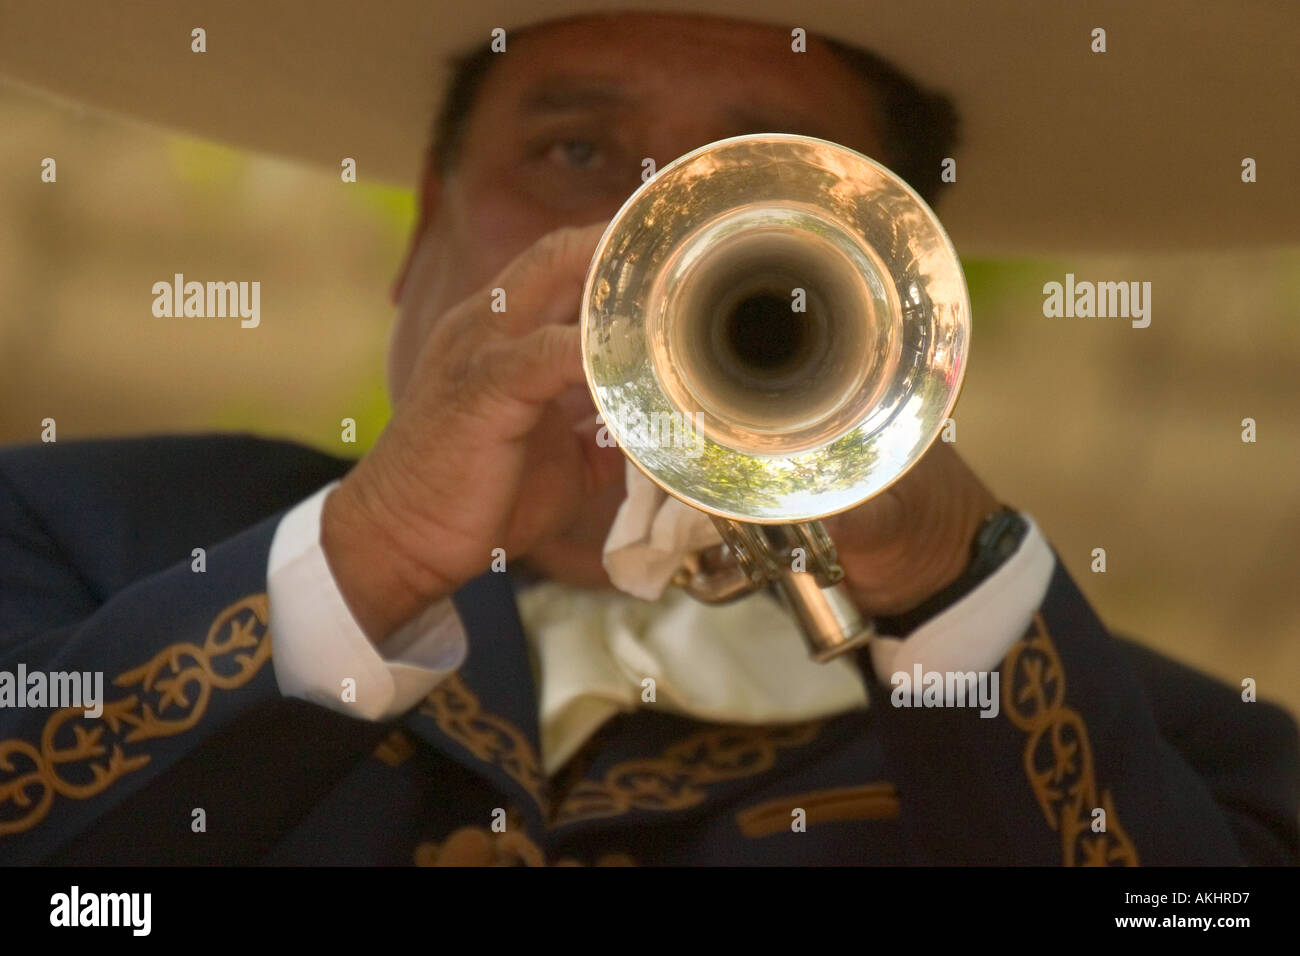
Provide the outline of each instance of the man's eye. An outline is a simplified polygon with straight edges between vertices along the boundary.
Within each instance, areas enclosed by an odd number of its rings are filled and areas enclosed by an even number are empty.
[[[561,165],[580,170],[588,170],[598,168],[602,163],[604,157],[597,146],[587,140],[562,140],[551,145],[547,151],[547,159]]]

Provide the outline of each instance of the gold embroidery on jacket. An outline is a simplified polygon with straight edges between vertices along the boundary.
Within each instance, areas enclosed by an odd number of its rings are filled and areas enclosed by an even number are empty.
[[[1064,865],[1138,865],[1137,850],[1118,822],[1110,791],[1098,793],[1090,741],[1082,716],[1065,704],[1065,674],[1041,613],[1034,613],[1034,634],[1013,646],[1003,664],[1003,708],[1014,725],[1029,734],[1024,753],[1025,772],[1049,827],[1060,832]],[[1099,806],[1105,810],[1106,833],[1092,832],[1092,811]]]
[[[797,808],[804,810],[808,825],[850,820],[891,820],[899,817],[899,798],[893,783],[878,782],[864,785],[825,789],[773,799],[741,810],[735,815],[736,823],[744,836],[754,839],[792,831],[793,811]]]
[[[497,832],[482,826],[465,826],[454,831],[441,842],[423,842],[414,850],[414,861],[417,866],[447,867],[518,866],[542,867],[548,865],[543,850],[528,836],[526,828],[516,810],[512,808],[507,814],[505,832]],[[604,853],[594,862],[594,866],[635,866],[635,861],[624,853]],[[584,866],[582,862],[570,857],[555,860],[553,866]]]
[[[148,662],[113,679],[114,686],[135,691],[128,696],[105,704],[98,719],[84,717],[84,707],[63,708],[51,715],[44,725],[39,746],[18,738],[0,741],[0,836],[27,831],[45,818],[57,795],[84,801],[103,792],[120,778],[149,764],[148,753],[127,753],[132,744],[185,733],[201,720],[214,690],[232,690],[249,682],[271,656],[267,597],[264,593],[247,596],[224,609],[214,620],[202,646],[183,641],[161,651]]]
[[[373,756],[392,767],[400,766],[415,753],[414,745],[408,736],[400,729],[395,729],[385,739],[378,744],[373,752]]]
[[[714,726],[693,734],[669,746],[660,757],[630,759],[613,766],[599,780],[581,779],[559,804],[549,825],[557,826],[582,820],[617,816],[631,809],[672,811],[694,806],[706,799],[705,785],[756,775],[773,767],[778,750],[805,745],[820,732],[820,721],[794,725],[772,726]],[[480,701],[454,673],[428,694],[418,712],[435,720],[439,727],[480,760],[501,768],[531,795],[546,816],[550,816],[549,785],[538,756],[525,734],[508,720],[481,709]]]
[[[452,833],[441,844],[432,842],[420,844],[415,850],[414,858],[416,866],[443,867],[520,866],[540,867],[548,865],[540,848],[525,834],[518,832],[494,833],[480,826],[462,828]],[[627,853],[605,853],[591,865],[599,867],[614,866],[636,866],[635,862]],[[567,857],[554,861],[553,866],[571,867],[587,865],[574,858]]]
[[[577,784],[559,807],[553,825],[562,825],[581,820],[617,816],[631,809],[670,811],[693,807],[706,799],[706,785],[757,775],[772,768],[779,750],[808,744],[819,733],[822,723],[814,721],[795,725],[769,726],[719,726],[698,732],[668,747],[661,757],[632,759],[611,767],[600,780],[583,780]]]
[[[509,721],[482,709],[479,701],[457,674],[451,674],[427,695],[419,710],[420,714],[432,718],[442,730],[465,747],[476,758],[500,768],[522,786],[542,808],[546,806],[546,778],[537,755],[526,735]]]

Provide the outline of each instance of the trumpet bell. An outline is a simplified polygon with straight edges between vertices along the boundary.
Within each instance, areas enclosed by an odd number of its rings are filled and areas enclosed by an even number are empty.
[[[584,291],[581,319],[584,363],[593,398],[606,427],[641,471],[670,494],[718,518],[761,524],[809,522],[856,506],[898,480],[934,441],[956,401],[964,374],[970,327],[970,306],[958,256],[933,212],[902,180],[866,156],[825,140],[785,134],[761,134],[724,139],[687,154],[665,167],[631,196],[609,225],[594,255]]]

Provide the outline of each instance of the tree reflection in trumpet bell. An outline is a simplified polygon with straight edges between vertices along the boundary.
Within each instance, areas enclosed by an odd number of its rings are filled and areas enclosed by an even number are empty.
[[[620,409],[636,408],[645,416],[684,413],[699,424],[701,452],[693,458],[650,442],[623,448],[638,468],[667,492],[709,514],[758,524],[808,521],[847,510],[885,489],[909,469],[936,439],[959,394],[969,339],[970,307],[959,259],[935,215],[904,182],[866,156],[824,140],[784,134],[763,134],[718,141],[677,159],[631,196],[602,237],[586,282],[582,316],[584,364],[597,408],[618,440],[612,420]],[[774,370],[725,340],[739,304],[762,295],[789,297],[795,287],[806,293],[805,329]]]

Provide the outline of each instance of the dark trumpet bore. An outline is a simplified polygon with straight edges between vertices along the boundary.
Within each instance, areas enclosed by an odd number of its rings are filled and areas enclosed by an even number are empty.
[[[758,448],[757,432],[767,433],[765,448],[794,448],[797,444],[775,437],[823,424],[833,429],[859,413],[850,403],[860,394],[878,353],[878,304],[873,290],[884,285],[864,278],[855,259],[839,251],[832,240],[838,233],[784,223],[761,229],[731,229],[702,248],[692,246],[685,265],[654,289],[654,298],[645,305],[650,344],[664,346],[663,381],[681,389],[678,407],[707,412],[714,422],[751,433],[743,439],[748,449]]]
[[[775,371],[795,360],[807,347],[807,325],[802,314],[792,311],[790,298],[764,292],[750,295],[741,300],[726,318],[725,334],[727,343],[741,363],[758,371]]]

